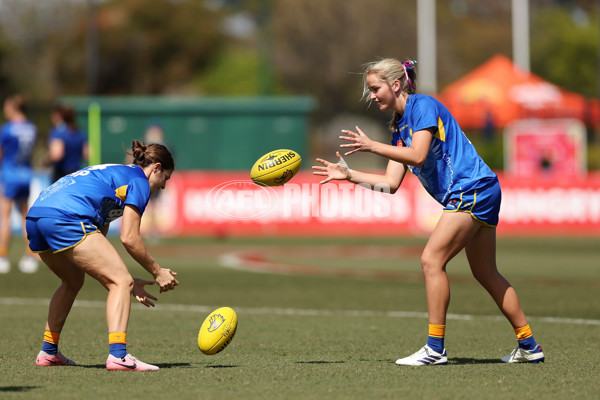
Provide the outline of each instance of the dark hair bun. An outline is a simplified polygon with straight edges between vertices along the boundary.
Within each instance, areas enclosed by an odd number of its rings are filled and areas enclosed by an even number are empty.
[[[130,155],[133,156],[133,163],[142,167],[143,168],[153,163],[161,163],[164,170],[174,170],[175,167],[173,158],[169,150],[163,144],[145,144],[135,140],[132,143],[131,151]]]
[[[138,140],[134,140],[132,144],[132,155],[135,161],[134,163],[137,165],[144,165],[145,158],[145,154],[147,146],[145,144],[141,144]]]

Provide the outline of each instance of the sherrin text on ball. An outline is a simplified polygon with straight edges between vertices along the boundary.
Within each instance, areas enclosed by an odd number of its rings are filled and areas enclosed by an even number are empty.
[[[258,159],[252,168],[250,176],[253,182],[260,185],[273,186],[281,186],[287,182],[297,173],[301,166],[302,162],[301,156],[293,150],[284,149],[280,149],[269,152]]]

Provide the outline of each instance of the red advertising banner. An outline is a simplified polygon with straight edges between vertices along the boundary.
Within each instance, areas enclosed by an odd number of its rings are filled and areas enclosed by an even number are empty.
[[[508,125],[504,133],[505,151],[505,166],[507,175],[523,177],[534,177],[542,175],[565,176],[584,176],[586,172],[586,132],[585,127],[581,121],[573,119],[528,119],[515,121]]]
[[[319,179],[308,171],[302,171],[283,187],[261,187],[251,182],[247,172],[184,171],[174,173],[165,190],[155,205],[158,211],[155,223],[165,235],[265,236],[387,236],[426,235],[433,229],[442,212],[442,207],[427,194],[414,176],[407,176],[398,192],[390,195],[384,187],[371,190],[346,182],[338,182],[319,185]],[[503,197],[498,233],[508,235],[600,235],[600,174],[589,174],[585,177],[560,181],[537,178],[514,178],[500,175]]]

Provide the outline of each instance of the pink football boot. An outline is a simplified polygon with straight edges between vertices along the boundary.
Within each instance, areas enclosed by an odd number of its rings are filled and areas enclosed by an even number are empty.
[[[40,351],[36,359],[36,366],[75,366],[76,364],[74,361],[69,359],[63,355],[59,352],[54,355],[50,355],[43,351]]]
[[[159,370],[159,367],[149,364],[140,361],[133,356],[129,354],[122,358],[115,357],[109,354],[106,364],[107,370],[135,371],[152,371]]]

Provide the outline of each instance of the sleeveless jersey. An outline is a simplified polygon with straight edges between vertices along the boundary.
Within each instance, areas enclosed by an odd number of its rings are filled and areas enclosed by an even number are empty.
[[[27,217],[37,218],[46,217],[64,219],[84,217],[90,218],[98,228],[122,216],[124,207],[128,204],[134,206],[143,214],[150,196],[150,189],[149,182],[141,167],[134,165],[104,164],[88,167],[63,177],[43,191],[29,210]]]
[[[445,106],[431,96],[416,94],[408,97],[404,114],[397,124],[398,130],[393,133],[392,145],[411,147],[413,133],[424,129],[433,128],[434,132],[430,150],[422,167],[407,166],[413,174],[415,174],[426,190],[432,197],[442,205],[446,206],[452,194],[460,193],[469,189],[481,187],[497,177],[485,163],[477,153],[474,147],[461,130],[457,122]]]

